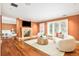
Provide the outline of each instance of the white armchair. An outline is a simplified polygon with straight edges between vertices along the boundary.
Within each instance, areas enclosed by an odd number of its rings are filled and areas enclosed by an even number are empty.
[[[62,51],[69,52],[73,51],[76,47],[76,42],[74,37],[69,35],[68,37],[64,39],[60,38],[54,37],[54,42],[55,40],[56,46],[57,48]]]

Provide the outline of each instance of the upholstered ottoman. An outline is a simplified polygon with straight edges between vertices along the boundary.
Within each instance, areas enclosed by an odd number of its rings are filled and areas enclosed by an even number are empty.
[[[38,44],[43,45],[47,45],[48,44],[48,40],[43,38],[38,38],[37,41]]]
[[[66,37],[68,38],[63,39],[55,37],[54,38],[56,46],[60,51],[69,52],[74,51],[74,50],[76,47],[76,42],[74,37],[70,36]]]

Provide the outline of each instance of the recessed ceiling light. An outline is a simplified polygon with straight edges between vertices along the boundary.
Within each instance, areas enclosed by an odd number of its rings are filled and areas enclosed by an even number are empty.
[[[29,6],[30,5],[32,4],[30,3],[25,3],[25,5]]]

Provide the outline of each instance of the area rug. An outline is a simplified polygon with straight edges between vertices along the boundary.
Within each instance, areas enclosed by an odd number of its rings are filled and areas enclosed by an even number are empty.
[[[42,51],[47,54],[51,56],[64,56],[64,53],[66,52],[59,51],[56,47],[55,42],[54,44],[53,40],[48,40],[48,44],[46,45],[41,45],[37,44],[37,39],[32,39],[34,40],[23,41],[26,43],[36,48],[36,49],[40,49],[38,50]]]

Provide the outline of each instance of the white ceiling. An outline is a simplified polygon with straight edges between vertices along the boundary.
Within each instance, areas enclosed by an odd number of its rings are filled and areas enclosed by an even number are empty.
[[[19,17],[24,19],[25,20],[30,20],[31,18],[31,21],[39,22],[44,21],[51,19],[62,17],[64,17],[66,15],[67,16],[79,14],[79,3],[30,3],[32,4],[28,3],[30,4],[22,3],[15,3],[19,6],[17,8],[10,5],[10,3],[4,3],[2,7],[2,15],[16,18]]]

